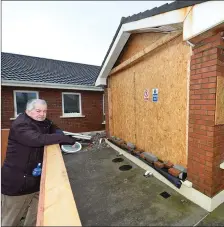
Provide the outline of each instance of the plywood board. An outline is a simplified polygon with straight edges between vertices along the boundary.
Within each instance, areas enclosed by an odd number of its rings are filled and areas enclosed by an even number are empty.
[[[81,223],[76,205],[71,188],[68,177],[59,145],[51,145],[45,147],[44,160],[43,173],[42,171],[41,182],[40,195],[38,207],[38,213],[37,226],[81,226]]]
[[[108,86],[107,90],[108,98],[108,109],[109,125],[109,129],[110,135],[113,135],[113,130],[114,132],[113,127],[113,116],[112,118],[113,114],[113,110],[112,112],[113,107],[112,98],[111,90]],[[109,82],[109,79],[108,80]]]
[[[120,64],[111,71],[110,74],[111,75],[115,73],[128,67],[131,67],[131,64],[135,64],[136,62],[142,60],[140,59],[147,56],[145,55],[152,54],[152,50],[153,51],[160,47],[168,42],[169,42],[182,34],[181,32],[172,32],[174,33],[167,34],[163,37],[161,38],[157,41],[151,44],[147,47],[138,52],[128,59]]]
[[[2,129],[1,132],[1,167],[5,159],[6,155],[7,148],[8,142],[9,131],[11,130],[8,129]]]
[[[113,135],[123,139],[127,141],[134,142],[135,142],[134,137],[135,139],[135,126],[134,97],[135,92],[134,89],[134,74],[132,73],[130,74],[129,70],[127,70],[122,73],[122,75],[115,75],[112,77],[110,77],[111,92],[112,96],[113,110],[112,114],[113,122]]]
[[[134,65],[111,76],[111,91],[113,95],[113,109],[116,109],[116,115],[113,111],[113,121],[117,123],[114,129],[114,134],[125,140],[130,140],[137,145],[137,147],[153,153],[163,160],[170,160],[176,164],[180,164],[186,167],[187,163],[186,144],[187,95],[187,64],[190,57],[190,48],[182,40],[182,36],[179,37],[157,49]],[[157,103],[152,102],[152,88],[158,88],[159,92]],[[148,89],[150,93],[150,101],[144,101],[144,89]]]
[[[132,34],[129,39],[127,43],[121,53],[115,65],[116,66],[121,63],[125,61],[143,49],[147,47],[157,41],[161,38],[164,37],[164,34],[160,33],[154,33],[151,32],[147,33],[142,33]]]
[[[218,76],[217,79],[217,85],[216,100],[216,104],[215,121],[216,125],[223,124],[224,124],[224,77],[222,76]]]

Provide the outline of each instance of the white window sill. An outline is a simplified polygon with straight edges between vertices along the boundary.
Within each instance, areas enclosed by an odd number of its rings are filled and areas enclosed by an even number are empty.
[[[68,116],[64,115],[59,117],[62,118],[74,118],[85,117],[85,115],[72,115]]]
[[[9,119],[11,120],[15,120],[17,118],[15,117],[11,118]]]
[[[102,121],[102,124],[106,124],[105,120],[103,123]]]

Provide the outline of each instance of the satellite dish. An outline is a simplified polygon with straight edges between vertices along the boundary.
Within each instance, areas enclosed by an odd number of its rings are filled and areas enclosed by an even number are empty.
[[[77,142],[73,145],[61,145],[61,148],[63,152],[68,153],[74,153],[80,151],[82,149],[82,145],[78,142]]]

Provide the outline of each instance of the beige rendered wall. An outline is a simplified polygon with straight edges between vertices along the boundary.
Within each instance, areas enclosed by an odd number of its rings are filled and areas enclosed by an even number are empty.
[[[109,110],[113,120],[110,126],[111,135],[117,136],[127,141],[133,142],[137,147],[153,153],[163,160],[171,160],[172,162],[186,166],[187,162],[186,136],[187,118],[187,66],[190,56],[190,48],[182,42],[182,35],[181,35],[144,57],[137,63],[128,68],[111,75],[109,78],[110,96],[111,94],[109,105],[113,105]],[[159,88],[158,102],[152,103],[152,88]],[[149,101],[144,101],[144,90],[149,89]],[[150,44],[149,39],[146,44]]]

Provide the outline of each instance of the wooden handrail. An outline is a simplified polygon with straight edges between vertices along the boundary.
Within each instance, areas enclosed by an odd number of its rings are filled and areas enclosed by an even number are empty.
[[[64,162],[59,145],[55,145],[45,146],[44,155],[44,159],[42,168],[42,172],[40,190],[38,209],[37,220],[36,226],[81,226],[81,223],[76,205],[71,188],[68,177]]]

